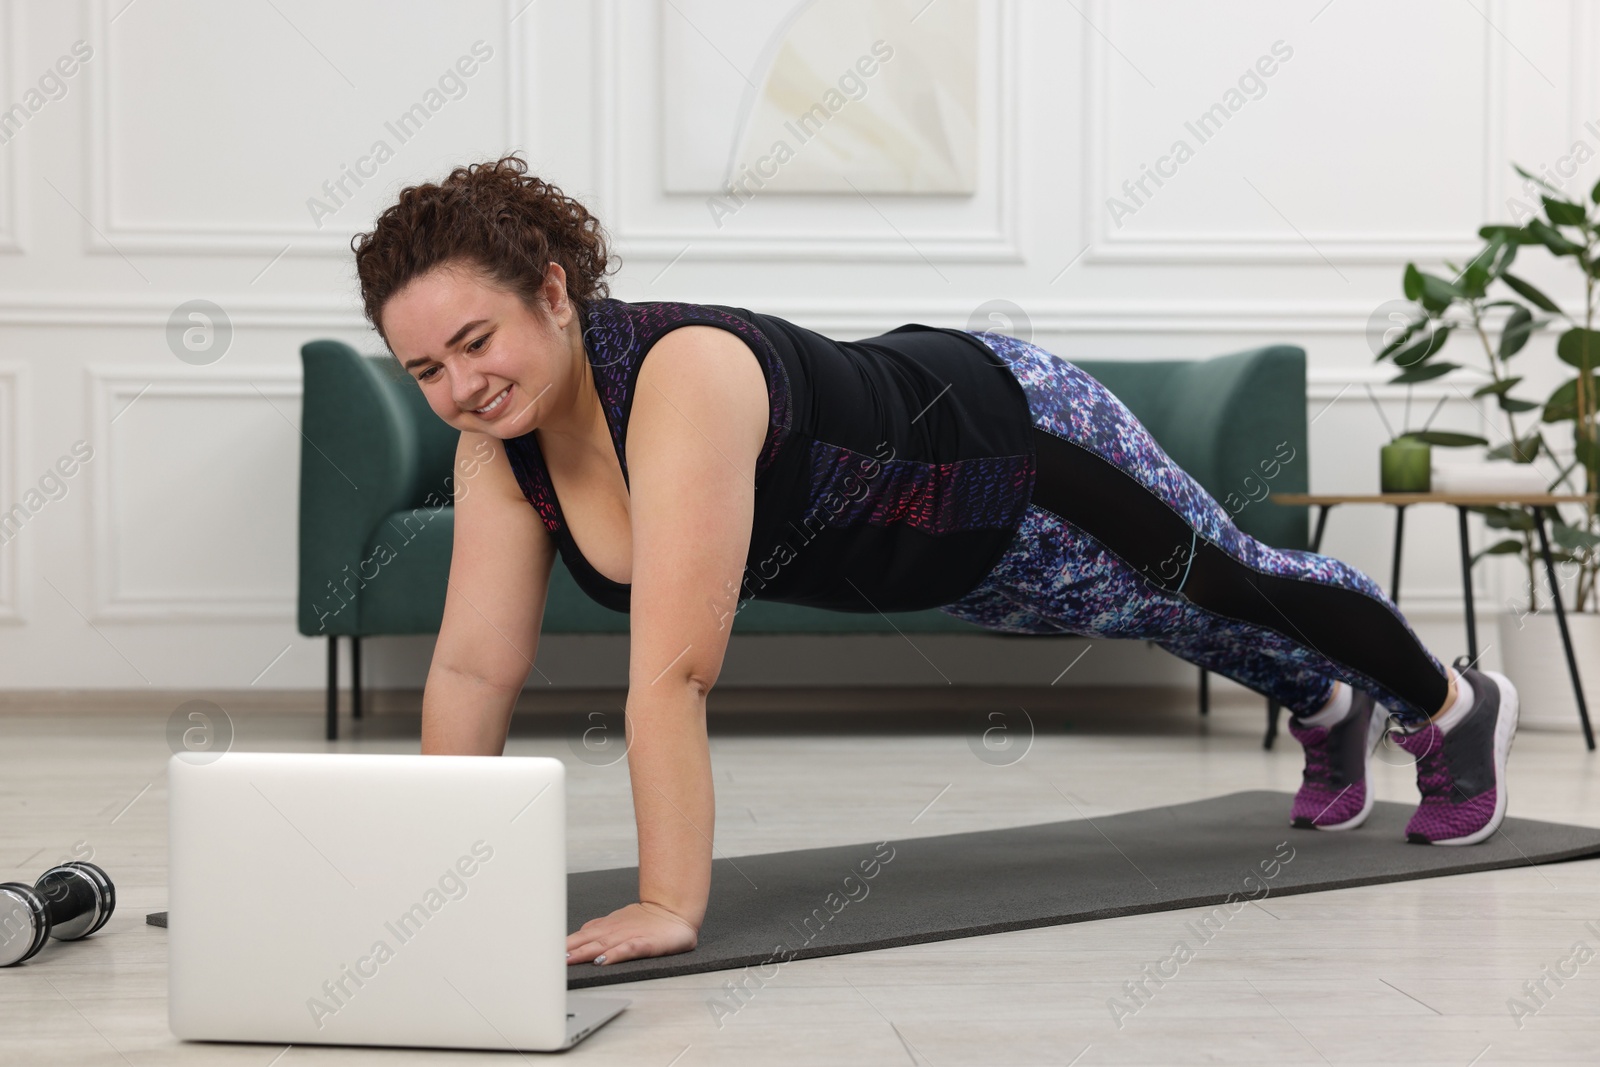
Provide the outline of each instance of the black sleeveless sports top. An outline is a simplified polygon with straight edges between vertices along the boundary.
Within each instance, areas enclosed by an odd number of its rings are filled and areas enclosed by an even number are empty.
[[[625,432],[642,358],[662,335],[682,325],[710,325],[732,331],[747,343],[761,362],[770,401],[769,431],[757,461],[752,532],[738,603],[755,598],[850,612],[921,610],[954,602],[980,582],[1008,547],[1028,507],[1037,470],[1027,395],[1003,361],[972,333],[911,323],[875,337],[840,342],[776,317],[722,305],[599,299],[582,311],[584,348],[626,483]],[[601,576],[581,554],[565,522],[533,432],[503,442],[522,491],[538,512],[580,589],[603,606],[627,613],[631,587]]]

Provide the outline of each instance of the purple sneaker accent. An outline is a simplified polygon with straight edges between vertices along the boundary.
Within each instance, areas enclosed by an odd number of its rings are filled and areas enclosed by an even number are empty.
[[[1426,844],[1461,845],[1477,843],[1494,834],[1503,819],[1506,807],[1505,769],[1519,714],[1517,690],[1503,674],[1472,669],[1463,655],[1451,664],[1473,689],[1474,705],[1446,734],[1431,722],[1415,733],[1395,737],[1398,745],[1416,757],[1417,781],[1423,800],[1406,827],[1408,841]]]
[[[1351,689],[1351,709],[1341,721],[1329,727],[1304,726],[1292,715],[1287,729],[1303,746],[1306,758],[1303,781],[1294,799],[1290,825],[1299,828],[1340,831],[1358,827],[1372,811],[1374,797],[1366,779],[1372,754],[1383,737],[1388,715],[1378,712],[1372,696],[1363,690]]]

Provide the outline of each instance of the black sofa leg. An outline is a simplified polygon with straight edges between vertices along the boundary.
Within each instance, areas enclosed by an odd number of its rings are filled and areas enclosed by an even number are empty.
[[[1199,681],[1199,712],[1201,716],[1209,716],[1209,698],[1208,671],[1204,668],[1200,668]]]
[[[1276,700],[1268,699],[1267,704],[1267,727],[1263,742],[1263,748],[1271,751],[1279,730],[1279,721],[1281,706]]]
[[[361,663],[361,638],[358,634],[350,636],[351,648],[352,696],[352,717],[356,720],[362,719],[362,686]]]
[[[326,707],[326,740],[331,741],[337,740],[338,726],[338,665],[337,636],[330,634],[328,640]]]

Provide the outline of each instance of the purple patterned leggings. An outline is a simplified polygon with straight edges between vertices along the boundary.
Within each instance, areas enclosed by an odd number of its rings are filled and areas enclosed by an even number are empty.
[[[1240,530],[1222,506],[1172,460],[1122,402],[1082,369],[1042,348],[1002,334],[974,333],[1008,365],[1028,396],[1036,430],[1053,435],[1051,452],[1078,458],[1079,468],[1132,507],[1092,515],[1098,537],[1041,505],[1037,491],[1010,547],[980,585],[940,610],[991,630],[1027,634],[1067,633],[1108,638],[1148,639],[1182,659],[1218,673],[1276,700],[1296,715],[1309,715],[1327,703],[1335,678],[1369,693],[1405,726],[1421,725],[1443,702],[1448,686],[1446,668],[1420,641],[1398,609],[1370,577],[1339,560],[1312,552],[1271,548]],[[1155,581],[1152,567],[1129,560],[1153,558],[1141,543],[1160,522],[1183,535],[1166,573],[1183,581]]]

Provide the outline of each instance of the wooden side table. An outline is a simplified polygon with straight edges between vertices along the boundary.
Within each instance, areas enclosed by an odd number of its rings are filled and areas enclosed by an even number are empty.
[[[1532,510],[1587,749],[1594,751],[1596,747],[1552,557],[1545,521],[1545,509],[1561,503],[1590,503],[1596,494],[1427,493],[1325,494],[1275,493],[1268,497],[1278,505],[1319,507],[1310,551],[1318,552],[1330,510],[1339,504],[1387,504],[1397,508],[1391,571],[1390,598],[1398,605],[1405,508],[1414,504],[1441,503],[1457,507],[1465,613],[1469,659],[1475,662],[1478,657],[1467,517],[1471,506],[1494,505],[1522,505]],[[1277,709],[1274,705],[1268,734],[1276,734]]]

